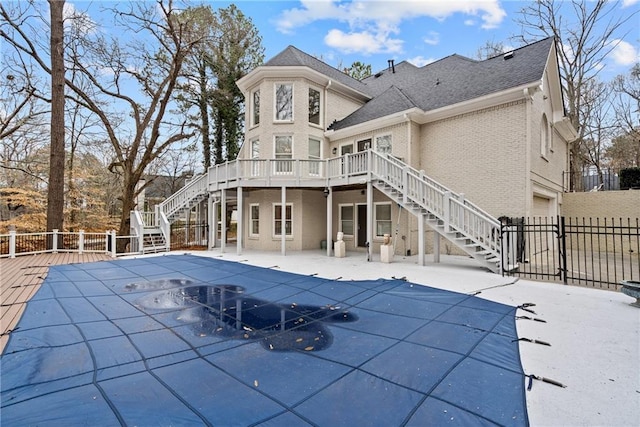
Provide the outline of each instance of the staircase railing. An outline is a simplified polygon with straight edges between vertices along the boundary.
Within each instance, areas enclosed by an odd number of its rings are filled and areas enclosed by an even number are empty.
[[[189,204],[193,199],[200,195],[207,194],[209,178],[207,173],[203,173],[191,179],[186,185],[160,204],[160,211],[168,218],[172,217],[177,212]]]
[[[370,151],[372,158],[372,175],[397,191],[402,196],[404,205],[411,203],[424,209],[442,221],[446,232],[456,231],[477,242],[497,255],[500,251],[500,223],[489,214],[439,183],[401,161],[390,156]]]

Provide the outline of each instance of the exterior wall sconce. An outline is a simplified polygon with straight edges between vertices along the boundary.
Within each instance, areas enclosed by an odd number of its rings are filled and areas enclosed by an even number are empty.
[[[325,198],[327,198],[330,193],[330,191],[328,187],[325,187],[324,191],[323,192]]]
[[[337,147],[333,147],[332,152],[332,154],[335,154],[333,155],[337,154]]]

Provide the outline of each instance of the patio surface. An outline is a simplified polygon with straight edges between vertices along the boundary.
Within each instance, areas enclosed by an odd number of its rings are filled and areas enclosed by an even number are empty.
[[[563,384],[566,388],[535,380],[526,394],[529,421],[532,426],[635,426],[640,425],[640,310],[628,304],[634,300],[621,293],[547,283],[533,282],[495,275],[476,267],[473,262],[465,258],[443,256],[443,263],[417,266],[415,257],[396,257],[393,263],[367,262],[363,254],[350,254],[345,258],[327,258],[325,252],[309,251],[282,256],[278,253],[250,252],[240,255],[215,251],[193,252],[192,255],[212,257],[295,273],[344,280],[366,280],[404,278],[410,282],[467,294],[476,294],[481,298],[513,306],[529,303],[534,305],[527,308],[535,313],[519,310],[516,315],[544,320],[545,322],[523,319],[517,321],[518,337],[547,342],[549,346],[522,341],[519,346],[522,364],[526,374],[548,378]],[[6,291],[17,288],[5,284],[9,276],[7,266],[16,260],[4,260],[0,261],[2,277],[2,301],[5,306]],[[29,265],[47,266],[40,254]],[[33,290],[28,295],[13,299],[20,302],[33,295]],[[3,306],[2,330],[6,331],[5,312]],[[159,256],[173,256],[181,253],[172,253]],[[42,276],[41,271],[31,276]]]

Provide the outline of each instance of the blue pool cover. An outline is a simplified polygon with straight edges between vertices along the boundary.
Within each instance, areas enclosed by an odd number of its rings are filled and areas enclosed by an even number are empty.
[[[150,426],[210,425],[219,426],[361,426],[528,425],[525,400],[525,378],[520,361],[513,307],[462,294],[417,285],[401,280],[348,281],[287,273],[279,270],[190,255],[177,255],[51,267],[44,284],[29,303],[1,358],[1,422],[7,426],[39,425]]]

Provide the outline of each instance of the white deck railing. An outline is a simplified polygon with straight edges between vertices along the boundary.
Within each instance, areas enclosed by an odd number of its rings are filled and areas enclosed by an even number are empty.
[[[183,188],[160,205],[160,210],[169,219],[183,207],[187,207],[196,197],[224,188],[232,188],[244,185],[249,185],[269,187],[310,185],[321,186],[335,186],[354,182],[348,180],[356,178],[379,181],[392,188],[402,197],[402,203],[421,207],[444,223],[446,232],[456,231],[477,242],[496,254],[500,253],[500,223],[489,214],[464,198],[463,194],[456,194],[441,184],[400,160],[390,155],[369,150],[325,160],[284,159],[240,159],[209,167],[207,173],[196,177]]]

